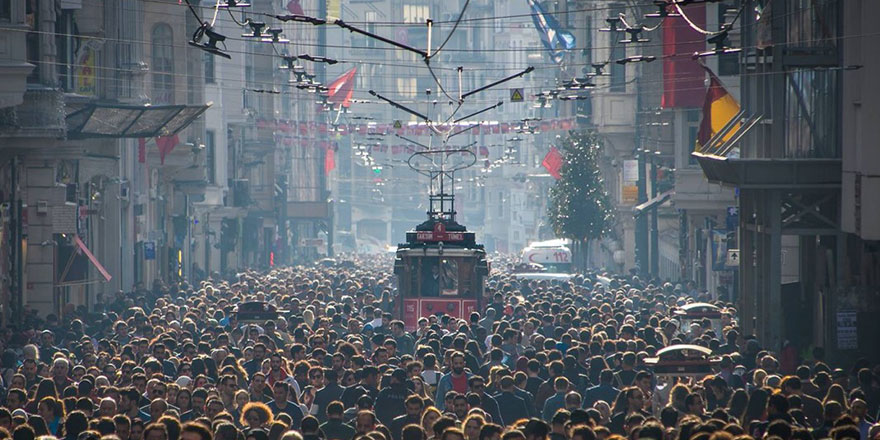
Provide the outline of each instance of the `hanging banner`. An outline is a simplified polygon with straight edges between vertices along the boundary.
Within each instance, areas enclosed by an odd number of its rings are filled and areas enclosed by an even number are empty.
[[[400,128],[396,128],[396,124],[392,123],[384,124],[332,124],[324,122],[301,122],[285,120],[269,120],[263,119],[257,121],[257,128],[268,129],[287,134],[297,134],[304,136],[332,133],[338,135],[380,136],[397,134],[403,136],[427,136],[434,132],[424,123],[414,123],[402,124]],[[518,122],[480,121],[477,126],[468,131],[476,135],[505,135],[517,132],[522,125]],[[576,118],[561,118],[542,121],[537,127],[542,132],[566,131],[577,128]],[[475,122],[461,122],[456,124],[439,124],[434,127],[439,130],[464,129],[473,126]]]

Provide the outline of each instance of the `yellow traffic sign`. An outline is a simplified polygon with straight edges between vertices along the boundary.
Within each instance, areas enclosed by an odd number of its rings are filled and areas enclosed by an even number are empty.
[[[511,88],[510,91],[510,101],[513,102],[523,102],[524,100],[524,89],[522,88]]]

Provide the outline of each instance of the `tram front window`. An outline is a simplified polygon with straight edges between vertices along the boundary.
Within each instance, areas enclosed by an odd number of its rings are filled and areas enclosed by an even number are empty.
[[[458,296],[458,262],[452,259],[428,258],[423,261],[421,296],[426,297],[453,296]]]

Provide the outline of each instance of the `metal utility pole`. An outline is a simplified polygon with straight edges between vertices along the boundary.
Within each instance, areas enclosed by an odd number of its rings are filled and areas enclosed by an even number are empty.
[[[646,215],[638,215],[635,220],[636,224],[635,226],[636,264],[641,275],[647,273],[649,268],[648,261],[648,248],[649,244],[648,235],[648,221]],[[638,183],[637,188],[638,204],[640,205],[648,201],[646,183],[646,154],[644,150],[640,148],[637,155],[638,165]]]
[[[658,207],[659,203],[655,203],[651,209],[651,216],[650,255],[650,274],[653,276],[659,276],[659,236],[658,213]],[[657,157],[653,154],[649,156],[651,168],[650,183],[651,181],[651,200],[653,200],[658,196],[657,181]],[[660,154],[659,151],[655,153]],[[647,151],[645,154],[648,155]]]

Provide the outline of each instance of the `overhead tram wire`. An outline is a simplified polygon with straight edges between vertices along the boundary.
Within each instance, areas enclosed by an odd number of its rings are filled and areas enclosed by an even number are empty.
[[[420,23],[404,22],[382,21],[347,21],[348,24],[355,24],[359,25],[368,24],[380,27],[420,26],[424,25]],[[460,27],[467,28],[476,28],[467,24],[467,22],[499,20],[510,18],[522,18],[534,16],[536,14],[514,14],[510,15],[472,18],[470,19],[463,19]],[[553,13],[556,15],[564,15],[573,13],[586,12],[605,11],[619,9],[619,6],[608,6],[560,11]],[[791,12],[773,15],[781,17],[799,14],[810,8],[806,7]],[[434,21],[433,26],[454,25],[457,20],[448,20],[444,21]],[[523,21],[521,22],[508,22],[507,25],[529,25],[532,21]],[[140,0],[149,3],[155,3],[164,5],[168,5],[167,2],[160,0]],[[204,9],[215,9],[211,6],[193,5],[193,8]],[[158,14],[172,16],[176,14],[159,12],[150,12],[147,14]],[[592,27],[580,27],[566,26],[570,29],[592,29]],[[275,15],[263,13],[253,13],[257,14],[275,17]],[[479,28],[494,29],[494,26],[479,27]],[[703,0],[698,3],[707,3],[707,1]],[[697,2],[690,2],[691,5]],[[221,15],[218,19],[222,19]]]
[[[810,39],[780,43],[776,45],[794,45],[815,42],[878,36],[880,32],[855,34],[824,38]],[[416,64],[408,65],[364,62],[348,60],[340,60],[339,63],[363,64],[390,67],[424,68],[424,64]],[[18,31],[59,36],[79,36],[73,34],[45,31],[30,31],[17,28],[0,27],[0,30]],[[151,42],[135,40],[87,37],[106,41],[114,41],[126,43],[139,43],[147,44]],[[854,66],[839,66],[830,68],[823,68],[819,67],[799,70],[813,70],[817,71],[828,70],[841,70],[850,69]],[[745,72],[738,75],[743,77],[768,75],[782,72],[769,72]],[[231,53],[278,58],[274,55],[255,53],[243,51],[228,51]],[[83,64],[39,61],[45,64],[75,66],[83,68]],[[129,69],[109,67],[96,67],[95,70],[120,71],[128,72]],[[194,74],[173,73],[175,77],[200,78],[202,75]],[[659,59],[687,56],[692,54],[688,52],[672,54],[658,58]],[[172,44],[161,46],[165,47],[188,48],[187,44]],[[643,83],[662,83],[664,80],[649,80]],[[387,78],[397,77],[400,75],[378,75]],[[758,46],[746,46],[742,49],[754,49]],[[535,86],[527,89],[540,89],[543,87]],[[225,81],[236,81],[232,78],[224,78]],[[484,101],[488,103],[495,102],[495,99]],[[535,70],[543,70],[543,67],[536,67]],[[278,83],[262,83],[268,85]],[[449,67],[444,70],[454,70]],[[547,80],[554,79],[547,76]],[[600,89],[605,86],[596,86]],[[585,64],[572,64],[580,66]],[[382,93],[389,93],[387,90]]]

